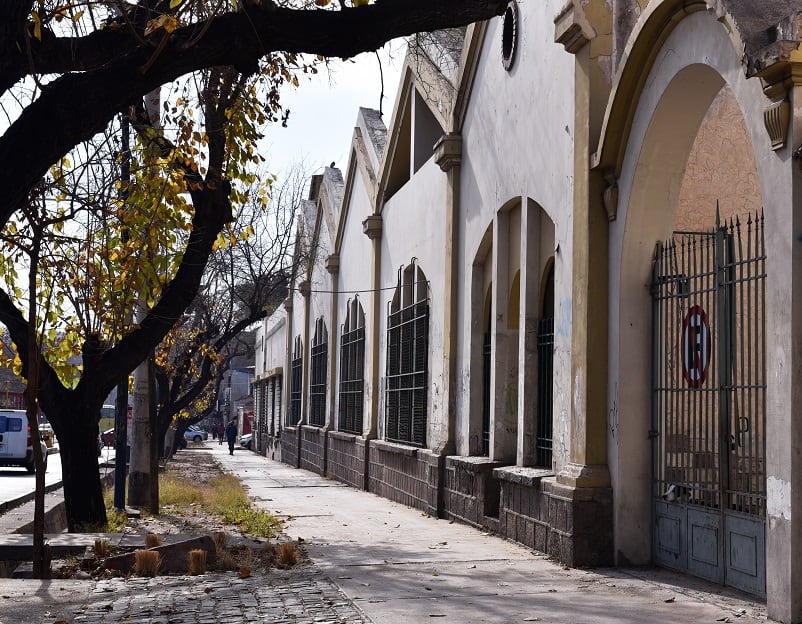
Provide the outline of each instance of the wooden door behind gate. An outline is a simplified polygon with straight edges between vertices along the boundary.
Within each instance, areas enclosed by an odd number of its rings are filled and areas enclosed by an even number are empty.
[[[677,569],[759,595],[765,595],[765,534],[766,500],[765,455],[766,391],[765,358],[765,254],[762,213],[742,223],[737,219],[707,232],[676,232],[671,240],[657,246],[653,271],[653,384],[652,403],[654,558],[657,564]]]

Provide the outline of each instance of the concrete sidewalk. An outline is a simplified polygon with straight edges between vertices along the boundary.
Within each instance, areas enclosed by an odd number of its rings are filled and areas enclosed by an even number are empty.
[[[732,590],[664,570],[641,569],[633,570],[614,569],[586,570],[564,568],[536,552],[469,527],[429,517],[420,512],[307,472],[277,463],[240,448],[230,457],[225,447],[208,445],[217,460],[229,471],[239,477],[258,506],[288,518],[287,533],[304,540],[311,558],[375,624],[414,624],[434,618],[462,624],[529,622],[588,624],[658,622],[662,624],[698,622],[766,622],[766,606]]]

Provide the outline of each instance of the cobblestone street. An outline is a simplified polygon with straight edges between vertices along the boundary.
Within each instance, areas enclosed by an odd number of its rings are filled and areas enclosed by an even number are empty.
[[[256,573],[245,579],[240,579],[235,572],[197,576],[161,577],[149,579],[135,578],[118,578],[98,581],[90,597],[90,602],[74,617],[74,624],[107,624],[125,622],[132,624],[235,624],[258,621],[279,624],[361,624],[370,622],[325,575],[311,565],[303,565],[291,570],[275,570],[268,573]]]

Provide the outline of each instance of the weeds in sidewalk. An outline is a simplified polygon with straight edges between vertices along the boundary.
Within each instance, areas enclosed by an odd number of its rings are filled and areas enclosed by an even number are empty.
[[[107,519],[107,523],[105,527],[100,527],[96,530],[90,532],[99,532],[116,533],[123,532],[127,521],[127,515],[125,511],[121,511],[115,508],[113,502],[114,492],[111,488],[104,491],[104,502],[106,509]]]
[[[268,512],[256,509],[252,506],[247,494],[237,478],[231,475],[223,475],[215,477],[205,484],[197,484],[188,479],[172,475],[167,472],[160,480],[160,505],[164,507],[170,506],[183,507],[199,505],[226,523],[236,525],[246,534],[257,537],[273,537],[281,532],[281,523],[276,517]]]

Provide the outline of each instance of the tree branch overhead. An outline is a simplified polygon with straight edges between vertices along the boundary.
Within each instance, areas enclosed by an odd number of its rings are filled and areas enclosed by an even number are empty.
[[[250,67],[270,52],[306,53],[345,58],[378,48],[388,40],[422,31],[459,26],[502,14],[507,0],[379,0],[373,5],[342,10],[304,10],[279,7],[271,3],[246,4],[242,11],[218,15],[205,24],[200,38],[197,23],[174,29],[155,60],[153,52],[161,31],[148,38],[134,36],[129,26],[107,27],[82,37],[42,36],[41,40],[31,40],[30,60],[20,47],[20,14],[29,15],[32,2],[17,2],[2,9],[0,35],[0,88],[6,90],[30,72],[63,74],[45,88],[36,102],[28,107],[0,138],[0,154],[15,154],[0,170],[0,226],[5,223],[33,185],[50,166],[80,142],[93,136],[119,111],[158,86],[198,69],[219,65]]]

